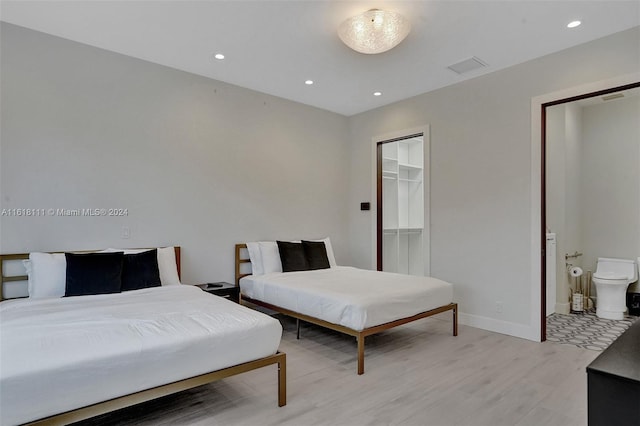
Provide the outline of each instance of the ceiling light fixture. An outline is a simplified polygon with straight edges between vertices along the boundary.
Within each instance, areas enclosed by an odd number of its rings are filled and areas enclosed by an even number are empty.
[[[312,85],[314,84],[313,80],[306,80],[305,83],[307,85]]]
[[[577,20],[575,20],[566,25],[569,28],[574,28],[579,26],[580,24],[581,26],[581,21]]]
[[[223,54],[219,53],[218,53],[214,55],[214,58],[220,60],[222,60],[226,57]]]
[[[396,46],[405,39],[411,28],[409,21],[400,14],[393,12],[375,9],[371,9],[359,15],[354,16],[344,21],[338,28],[338,34],[341,40],[349,47],[358,52],[366,54],[378,54],[389,50]]]
[[[378,92],[374,92],[373,95],[376,96],[381,96],[382,94],[382,92],[376,91]]]

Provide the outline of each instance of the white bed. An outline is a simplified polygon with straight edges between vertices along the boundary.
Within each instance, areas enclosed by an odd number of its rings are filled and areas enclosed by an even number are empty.
[[[299,336],[299,319],[356,337],[357,343],[357,374],[364,374],[364,337],[401,325],[443,312],[453,311],[453,335],[457,337],[457,304],[453,302],[453,287],[450,283],[431,277],[422,277],[336,266],[329,240],[325,238],[324,242],[329,262],[322,269],[282,272],[283,268],[273,248],[274,242],[259,242],[263,268],[256,274],[249,273],[247,267],[261,264],[250,258],[256,243],[235,244],[235,268],[236,282],[241,291],[241,302],[259,305],[298,319],[298,338]],[[265,261],[265,255],[270,259]]]
[[[52,423],[65,423],[88,417],[253,369],[276,363],[279,369],[279,406],[286,403],[284,354],[277,352],[283,329],[275,319],[188,285],[169,285],[110,294],[57,298],[4,300],[0,305],[0,425],[19,424],[69,412],[81,412],[77,417],[59,417]],[[95,403],[99,410],[91,410]]]
[[[357,331],[421,313],[451,303],[453,299],[452,285],[439,279],[359,269],[351,267],[338,266],[327,269],[281,273],[271,273],[257,276],[249,275],[239,280],[242,297],[258,300],[325,321],[344,326]]]
[[[180,285],[153,288],[114,294],[51,299],[6,301],[0,304],[0,406],[2,410],[2,424],[19,424],[109,399],[275,354],[279,345],[282,329],[277,320],[207,293],[194,286]]]

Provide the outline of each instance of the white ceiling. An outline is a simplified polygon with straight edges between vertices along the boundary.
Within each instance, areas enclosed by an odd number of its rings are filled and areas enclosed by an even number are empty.
[[[304,1],[300,0],[224,1],[31,1],[3,0],[0,4],[0,19],[7,22],[306,104],[347,115],[355,114],[516,64],[639,25],[640,21],[640,1],[578,1],[460,0],[420,1]],[[411,20],[412,30],[406,40],[393,50],[377,55],[364,55],[348,49],[338,38],[336,29],[344,19],[371,8],[387,9],[401,13]],[[446,67],[473,56],[480,58],[489,66],[461,76]],[[576,19],[582,20],[582,26],[567,30],[566,23]],[[218,52],[226,54],[226,60],[218,61],[211,56]],[[309,78],[316,83],[310,86],[303,84]],[[373,97],[373,91],[381,91],[383,96]]]

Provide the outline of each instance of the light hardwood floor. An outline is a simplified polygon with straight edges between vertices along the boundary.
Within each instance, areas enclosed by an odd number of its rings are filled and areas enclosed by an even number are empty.
[[[367,338],[365,353],[365,375],[356,375],[356,343],[354,338],[310,325],[303,325],[301,340],[295,339],[295,321],[281,318],[285,329],[281,346],[288,359],[288,405],[277,408],[276,367],[258,370],[87,421],[86,425],[385,425],[476,425],[499,426],[586,425],[586,366],[600,353],[575,347],[549,343],[536,343],[460,325],[458,338],[451,335],[451,317],[449,313],[425,319]]]

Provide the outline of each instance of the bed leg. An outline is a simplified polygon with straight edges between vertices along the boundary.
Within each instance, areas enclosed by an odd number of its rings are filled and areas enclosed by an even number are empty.
[[[297,340],[301,339],[300,338],[300,320],[298,319],[296,319],[297,336]]]
[[[283,353],[278,364],[278,406],[280,407],[285,406],[287,401],[286,390],[286,354]]]
[[[364,343],[365,337],[362,335],[358,335],[357,338],[357,352],[358,350],[357,357],[357,374],[360,375],[364,374]]]
[[[457,336],[458,334],[458,313],[457,304],[454,304],[453,311],[453,336]]]

